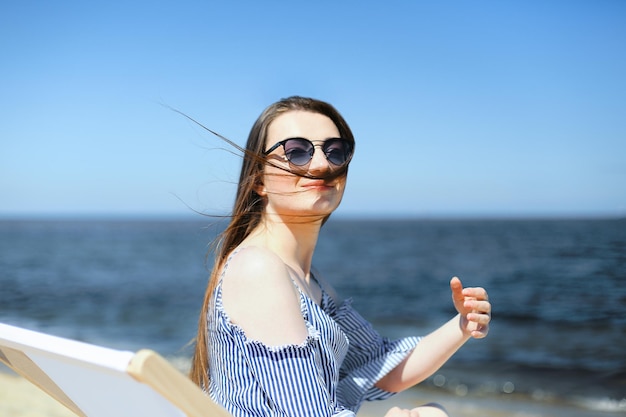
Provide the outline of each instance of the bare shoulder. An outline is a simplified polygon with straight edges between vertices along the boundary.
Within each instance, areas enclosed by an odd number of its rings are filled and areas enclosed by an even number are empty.
[[[262,273],[267,273],[286,272],[285,266],[281,259],[273,252],[265,248],[256,246],[251,246],[239,249],[231,256],[225,274],[229,281],[236,280],[249,280],[254,281],[251,275]]]
[[[259,341],[271,346],[302,343],[306,336],[306,327],[300,311],[299,295],[285,265],[277,255],[268,249],[252,246],[241,250],[231,258],[223,276],[222,289],[223,305],[232,322],[243,329],[248,338]]]

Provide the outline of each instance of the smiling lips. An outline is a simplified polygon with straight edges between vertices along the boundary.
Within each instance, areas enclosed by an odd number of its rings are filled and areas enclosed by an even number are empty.
[[[323,180],[312,180],[314,181],[310,181],[303,185],[303,188],[311,189],[324,190],[334,188],[333,186],[328,184]]]

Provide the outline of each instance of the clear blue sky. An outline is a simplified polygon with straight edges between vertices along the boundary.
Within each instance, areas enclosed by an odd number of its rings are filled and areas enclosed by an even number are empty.
[[[626,215],[626,2],[619,0],[519,1],[393,1],[383,2],[337,1],[298,2],[154,1],[29,1],[3,2],[0,6],[0,217],[23,215],[187,215],[190,211],[219,212],[230,210],[240,159],[221,149],[225,145],[161,104],[175,107],[241,144],[262,108],[280,98],[295,94],[311,96],[332,102],[346,117],[358,140],[341,215],[489,216],[599,216]]]

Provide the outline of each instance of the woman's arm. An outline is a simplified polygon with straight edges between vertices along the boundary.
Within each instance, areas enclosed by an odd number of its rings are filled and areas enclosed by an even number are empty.
[[[249,339],[259,341],[269,346],[279,346],[291,344],[299,345],[306,339],[308,332],[300,308],[299,295],[286,267],[280,258],[267,249],[256,247],[248,247],[241,250],[236,256],[231,258],[222,285],[224,308],[232,322],[242,328]]]
[[[377,388],[390,392],[400,392],[426,379],[435,372],[470,338],[483,338],[488,334],[491,312],[491,308],[486,291],[482,288],[463,288],[461,281],[454,276],[450,283],[454,305],[459,314],[442,326],[422,339],[410,355],[388,374],[376,383]]]

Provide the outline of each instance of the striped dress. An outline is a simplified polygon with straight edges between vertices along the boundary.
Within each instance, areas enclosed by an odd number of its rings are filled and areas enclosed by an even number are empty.
[[[258,341],[248,339],[241,328],[231,323],[222,303],[222,287],[220,282],[215,290],[208,314],[208,350],[210,383],[207,390],[211,398],[237,417],[266,417],[270,416],[297,417],[354,416],[363,401],[385,399],[394,394],[377,389],[374,384],[403,360],[419,342],[419,338],[413,337],[392,341],[380,336],[371,325],[351,307],[351,300],[346,300],[340,306],[323,290],[320,306],[299,290],[301,311],[308,330],[308,336],[302,344],[270,347]]]

